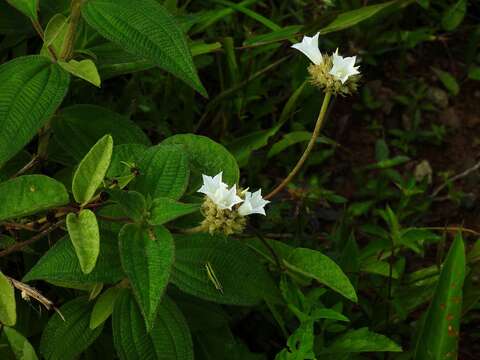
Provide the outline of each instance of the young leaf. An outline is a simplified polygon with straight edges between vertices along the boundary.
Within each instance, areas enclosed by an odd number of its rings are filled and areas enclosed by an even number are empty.
[[[72,185],[72,189],[75,200],[82,205],[87,203],[91,199],[102,182],[109,167],[113,149],[113,140],[110,135],[106,135],[93,146],[80,163],[74,175]]]
[[[37,20],[38,18],[37,12],[38,8],[38,0],[7,0],[7,2],[18,10],[26,16],[29,17],[34,20]]]
[[[91,314],[89,326],[92,330],[96,328],[107,320],[111,315],[113,311],[116,300],[121,293],[121,289],[115,287],[111,287],[101,294],[98,298],[94,306]]]
[[[178,202],[169,198],[161,197],[163,198],[155,198],[149,211],[150,215],[148,222],[149,224],[154,225],[161,225],[182,216],[193,213],[200,210],[200,204],[187,204]]]
[[[442,268],[433,299],[427,311],[423,327],[419,336],[414,359],[419,360],[441,359],[450,357],[456,358],[459,337],[460,325],[460,320],[462,312],[462,305],[463,285],[465,277],[465,264],[466,264],[464,243],[460,233],[456,238],[451,246],[448,254]]]
[[[107,134],[111,135],[116,146],[123,144],[137,144],[150,145],[150,141],[140,127],[126,117],[112,111],[106,108],[94,105],[81,104],[67,107],[60,110],[53,119],[52,124],[53,132],[55,140],[59,143],[63,150],[72,156],[79,162],[95,144],[99,140]]]
[[[90,209],[84,209],[79,212],[79,214],[69,213],[66,218],[66,222],[69,235],[76,252],[82,270],[85,274],[89,274],[94,268],[96,264],[100,250],[100,241],[99,228],[95,214]]]
[[[181,147],[177,145],[168,145],[168,146],[161,144],[148,149],[138,163],[139,174],[131,188],[145,195],[149,195],[153,198],[162,197],[167,197],[176,200],[180,198],[184,193],[188,185],[190,171],[188,165],[188,160],[186,155]]]
[[[2,220],[30,215],[42,211],[67,204],[69,201],[69,196],[63,184],[53,179],[43,175],[24,175],[2,183],[0,185],[0,220]]]
[[[264,266],[260,263],[255,255],[247,246],[235,241],[228,241],[224,238],[212,236],[208,234],[197,234],[193,235],[175,237],[176,253],[176,258],[172,272],[171,282],[184,292],[203,299],[225,304],[240,305],[248,306],[257,304],[265,298],[276,303],[280,297],[279,291]],[[213,270],[222,290],[218,289],[212,281],[206,268],[207,263]]]
[[[62,101],[68,89],[70,76],[57,64],[53,64],[48,58],[41,56],[28,56],[17,58],[0,66],[0,129],[0,167],[26,145],[35,135],[38,129],[42,127],[53,114]]]
[[[156,227],[152,229],[145,229],[133,224],[126,224],[119,233],[119,246],[122,265],[129,280],[145,320],[147,328],[151,330],[156,318],[159,305],[161,301],[163,293],[169,281],[171,268],[174,261],[174,245],[172,236],[164,227]]]
[[[466,13],[467,7],[467,0],[458,0],[456,3],[446,9],[442,19],[442,27],[447,31],[451,31],[455,29],[460,25],[464,18]]]
[[[58,62],[61,67],[73,75],[82,79],[98,87],[101,85],[101,80],[95,64],[92,60],[87,59],[82,61],[70,60],[69,62],[61,61]]]
[[[9,279],[0,271],[0,323],[9,326],[14,326],[16,322],[17,317],[16,310],[16,304],[14,292],[14,289]]]
[[[15,355],[16,359],[25,360],[38,360],[37,356],[34,349],[28,340],[21,334],[13,328],[5,327],[4,332],[12,350]]]
[[[385,336],[370,331],[366,328],[359,329],[350,331],[339,337],[329,346],[320,352],[323,354],[340,354],[351,353],[374,352],[401,352],[402,348]]]
[[[357,295],[350,281],[339,266],[332,260],[318,251],[305,248],[296,248],[285,261],[287,267],[308,277],[315,279],[325,285],[354,302],[357,302]]]
[[[40,259],[30,270],[22,280],[26,282],[34,280],[44,280],[51,283],[78,284],[92,285],[98,283],[102,283],[111,284],[119,281],[126,276],[122,269],[118,249],[118,241],[115,233],[101,232],[100,253],[95,268],[88,274],[83,274],[71,240],[67,237],[58,241],[54,246],[43,255]]]
[[[112,318],[113,335],[115,348],[120,359],[123,360],[146,359],[179,360],[193,360],[193,346],[189,328],[183,315],[175,304],[166,295],[162,299],[155,322],[151,330],[147,331],[140,311],[132,295],[125,290],[116,301]]]
[[[205,136],[190,134],[180,134],[169,137],[160,144],[164,145],[177,144],[182,145],[183,149],[187,154],[192,172],[195,171],[196,178],[193,185],[197,191],[201,180],[201,174],[213,176],[223,171],[223,180],[230,186],[239,182],[239,170],[238,165],[233,155],[228,152],[223,145],[219,144]]]
[[[93,343],[103,330],[103,326],[100,326],[93,330],[89,326],[89,320],[92,306],[84,296],[70,301],[63,305],[59,310],[65,320],[57,313],[52,316],[46,326],[42,334],[40,345],[40,353],[44,356],[46,360],[73,360]]]
[[[119,45],[129,52],[154,62],[160,67],[181,79],[201,94],[208,96],[197,74],[187,42],[183,33],[172,16],[156,0],[138,0],[134,2],[130,0],[90,0],[83,6],[82,14],[87,23],[100,33],[104,37]]]
[[[61,46],[63,42],[64,35],[68,27],[68,18],[61,14],[55,14],[49,21],[45,29],[44,36],[44,45],[49,46],[58,43],[59,47],[54,46],[55,50],[62,51]]]

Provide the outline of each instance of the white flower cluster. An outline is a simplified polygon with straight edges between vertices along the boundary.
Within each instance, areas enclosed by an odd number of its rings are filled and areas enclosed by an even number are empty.
[[[360,74],[358,66],[355,66],[356,56],[350,57],[343,57],[338,54],[338,49],[332,56],[332,66],[329,72],[329,74],[333,76],[343,84],[348,80],[348,78],[354,75]],[[302,42],[292,45],[293,48],[300,51],[310,59],[313,64],[320,65],[323,63],[323,57],[318,47],[319,33],[318,33],[312,37],[304,36]]]
[[[236,184],[229,189],[227,184],[222,181],[222,172],[213,177],[202,174],[203,184],[198,192],[205,194],[219,209],[226,210],[233,210],[234,205],[241,204],[237,211],[241,216],[245,216],[256,213],[266,215],[264,207],[270,202],[262,198],[261,189],[253,193],[245,191],[240,194],[244,196],[243,200],[238,194]]]

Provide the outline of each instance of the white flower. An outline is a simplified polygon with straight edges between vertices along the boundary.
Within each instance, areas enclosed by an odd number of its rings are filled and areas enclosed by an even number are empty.
[[[355,75],[360,73],[358,70],[359,66],[355,66],[356,56],[350,57],[343,57],[338,54],[338,49],[333,55],[333,60],[332,58],[333,65],[329,73],[339,80],[344,84],[350,76]]]
[[[221,209],[227,209],[232,210],[233,206],[242,202],[243,201],[237,194],[236,185],[232,186],[229,190],[227,185],[222,180],[222,171],[214,177],[211,177],[206,175],[202,175],[203,179],[203,186],[197,191],[204,194],[211,200]]]
[[[319,65],[323,62],[323,58],[318,46],[319,33],[318,33],[312,37],[304,36],[304,37],[301,43],[297,43],[291,46],[291,47],[300,51],[310,59],[314,64]]]
[[[243,203],[239,208],[238,211],[241,216],[245,216],[256,213],[266,215],[264,207],[271,201],[264,200],[261,194],[261,189],[253,193],[247,191],[245,194],[245,199]]]

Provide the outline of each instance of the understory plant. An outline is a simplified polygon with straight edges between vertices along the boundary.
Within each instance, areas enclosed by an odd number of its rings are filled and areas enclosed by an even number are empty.
[[[0,0],[0,349],[0,359],[179,359],[275,359],[279,360],[380,358],[401,359],[444,359],[457,358],[461,316],[478,306],[478,242],[467,258],[460,225],[444,231],[421,225],[420,216],[433,203],[427,192],[428,174],[403,176],[396,169],[410,159],[404,154],[391,155],[387,143],[378,139],[375,162],[353,174],[364,185],[352,202],[326,188],[322,164],[341,146],[321,133],[326,125],[338,126],[330,115],[339,104],[352,103],[368,79],[368,66],[375,62],[370,54],[355,49],[329,34],[375,22],[379,15],[400,17],[405,8],[429,9],[429,1],[394,0],[361,6],[355,1],[324,2],[317,8],[329,16],[306,21],[298,12],[308,2],[296,1],[275,5],[266,1],[206,1],[207,5],[187,1],[127,0]],[[305,236],[304,216],[319,203],[343,207],[332,231],[316,230]],[[444,31],[453,31],[465,17],[466,0],[444,5]],[[422,257],[432,244],[441,244],[436,263],[406,268],[406,256]],[[258,32],[236,46],[234,35],[244,25]],[[278,73],[268,82],[258,81],[273,68]],[[282,87],[278,98],[261,89]],[[292,123],[298,111],[303,114],[304,124]],[[464,281],[468,286],[468,302],[462,303]],[[243,23],[235,18],[240,13],[254,23]],[[455,233],[451,244],[440,233]],[[264,117],[276,119],[263,129]],[[279,158],[297,145],[294,155]],[[462,14],[461,19],[450,19],[449,13]],[[215,77],[216,60],[220,66],[220,76]],[[261,14],[270,8],[273,19]],[[290,24],[277,25],[286,16]],[[415,311],[423,313],[412,320]]]

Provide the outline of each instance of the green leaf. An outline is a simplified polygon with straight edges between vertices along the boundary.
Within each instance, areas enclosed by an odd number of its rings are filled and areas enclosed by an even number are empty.
[[[313,133],[306,131],[296,131],[284,135],[282,139],[273,145],[270,149],[268,153],[268,159],[280,153],[289,147],[298,143],[305,142],[309,141]]]
[[[72,185],[72,189],[75,200],[82,205],[87,203],[91,199],[102,182],[109,167],[113,149],[113,140],[110,135],[106,135],[93,146],[80,163],[74,175]]]
[[[365,328],[350,331],[339,337],[328,347],[322,350],[320,354],[332,354],[351,353],[374,352],[401,352],[402,348],[390,339],[383,335],[372,332]]]
[[[38,20],[37,11],[39,5],[37,0],[7,0],[7,2],[18,10],[26,16],[35,20]]]
[[[59,310],[65,319],[64,321],[57,312],[51,317],[42,334],[40,345],[40,353],[44,356],[46,360],[73,360],[93,343],[103,330],[103,326],[100,326],[93,330],[89,326],[89,322],[92,305],[84,296],[70,301],[63,305]]]
[[[173,17],[156,0],[138,0],[134,2],[127,0],[90,0],[83,6],[82,14],[87,23],[109,40],[119,45],[129,52],[149,60],[181,79],[201,94],[207,96],[206,92],[198,77],[185,36]]]
[[[450,73],[444,71],[437,68],[432,68],[432,69],[445,87],[450,93],[454,95],[458,95],[460,88],[457,81],[456,80]]]
[[[169,280],[171,268],[174,261],[174,246],[173,239],[169,231],[162,227],[156,227],[152,229],[144,229],[136,225],[130,224],[126,224],[119,233],[119,246],[122,265],[133,289],[133,291],[139,304],[148,329],[150,330],[154,324],[161,299]]]
[[[57,242],[51,249],[47,251],[25,276],[22,281],[43,280],[53,283],[56,282],[75,284],[83,284],[90,285],[98,283],[115,283],[125,277],[121,266],[118,248],[118,243],[116,234],[105,232],[101,232],[100,253],[95,268],[88,274],[83,274],[71,240],[66,237]]]
[[[237,241],[220,237],[211,236],[207,234],[196,234],[192,235],[175,237],[176,257],[172,272],[171,281],[184,292],[203,299],[219,303],[245,306],[254,305],[266,298],[277,303],[280,295],[268,272],[249,248]],[[217,279],[223,289],[217,289],[208,274],[206,267],[207,262],[213,270]]]
[[[357,9],[341,13],[337,17],[337,18],[328,25],[320,30],[320,34],[324,35],[325,34],[342,30],[349,28],[356,25],[361,22],[370,18],[378,13],[394,4],[399,2],[395,0],[380,4],[365,6],[363,6]]]
[[[62,47],[64,36],[68,27],[68,18],[61,14],[55,14],[49,21],[45,29],[44,34],[44,45],[47,46],[54,45],[55,50],[62,50],[61,45]]]
[[[150,212],[150,216],[147,222],[152,225],[161,225],[182,216],[190,214],[200,210],[200,204],[189,204],[181,203],[171,199],[167,198],[156,198],[153,202],[149,212]]]
[[[5,182],[0,184],[0,220],[26,216],[55,207],[62,206],[69,203],[69,196],[63,184],[53,179],[43,175],[24,175]]]
[[[313,320],[326,319],[341,321],[348,322],[350,321],[346,316],[339,312],[332,309],[324,308],[317,308],[312,311],[311,316]]]
[[[0,1],[0,12],[3,16],[0,16],[0,34],[5,35],[13,35],[17,39],[22,36],[31,36],[33,33],[33,28],[30,19],[24,16],[5,1]]]
[[[100,88],[101,83],[101,79],[95,64],[92,60],[87,59],[82,61],[70,60],[69,62],[61,61],[58,62],[61,67],[73,75],[82,79]]]
[[[107,172],[107,177],[122,177],[132,175],[132,166],[137,166],[140,160],[143,156],[148,147],[142,144],[123,144],[114,146],[111,162],[110,166]]]
[[[171,145],[167,146],[162,143],[147,150],[139,162],[138,167],[140,174],[132,185],[132,189],[140,192],[145,195],[149,195],[153,198],[160,197],[168,197],[175,200],[179,199],[184,193],[188,185],[189,177],[188,159],[185,153],[180,146]]]
[[[264,130],[253,132],[249,134],[239,138],[230,143],[228,147],[231,152],[234,156],[241,167],[247,165],[250,157],[254,151],[259,149],[267,145],[270,138],[275,135],[279,128],[280,127],[276,126],[268,130]]]
[[[0,129],[0,167],[18,152],[34,137],[38,130],[48,121],[62,101],[68,89],[69,83],[69,75],[59,66],[50,62],[48,58],[40,56],[28,56],[17,58],[0,66]]]
[[[188,326],[183,315],[175,304],[166,296],[163,297],[153,328],[148,332],[146,328],[140,311],[136,303],[128,291],[124,291],[117,300],[114,309],[112,320],[114,344],[118,355],[121,360],[151,359],[174,360],[193,360],[193,344]]]
[[[89,328],[93,330],[102,324],[110,317],[113,312],[114,307],[116,300],[122,291],[118,287],[113,287],[108,289],[99,296],[94,306],[90,318]]]
[[[414,358],[419,360],[440,359],[444,359],[449,357],[456,358],[457,352],[460,328],[460,320],[462,312],[462,305],[463,285],[465,278],[466,263],[464,243],[460,233],[456,238],[451,246],[448,254],[442,268],[432,301],[427,311],[423,327],[419,336],[417,344]]]
[[[95,215],[90,209],[83,209],[78,214],[70,213],[66,216],[66,221],[68,232],[78,258],[82,270],[85,274],[89,274],[94,269],[100,252],[100,237],[98,223]]]
[[[100,139],[107,134],[111,135],[116,146],[123,144],[137,144],[150,145],[149,139],[143,132],[139,126],[129,119],[106,108],[94,105],[88,105],[75,105],[61,109],[57,115],[53,118],[52,125],[55,139],[61,146],[64,151],[71,155],[79,162],[95,144]]]
[[[339,266],[332,260],[318,251],[305,248],[296,248],[288,257],[284,262],[288,268],[300,273],[305,276],[312,278],[316,280],[342,295],[353,302],[357,302],[357,295],[350,281]]]
[[[235,159],[223,146],[204,136],[189,134],[180,134],[169,137],[161,143],[164,144],[177,144],[181,145],[188,156],[191,170],[196,176],[193,186],[197,190],[201,181],[201,174],[213,176],[223,171],[223,179],[229,186],[239,182],[239,170],[238,165]]]
[[[21,334],[13,328],[5,327],[4,332],[12,350],[15,355],[16,359],[21,360],[38,360],[37,356],[34,349],[28,340]]]
[[[447,31],[451,31],[457,28],[462,22],[465,16],[467,8],[467,0],[458,0],[457,2],[446,9],[442,18],[442,27]]]
[[[117,189],[113,189],[108,191],[113,201],[118,203],[127,216],[133,220],[139,222],[145,217],[146,213],[146,201],[143,195],[137,192],[133,191],[125,191]]]
[[[470,68],[468,72],[468,78],[474,80],[480,81],[480,66],[474,66]]]
[[[16,310],[16,304],[13,286],[8,278],[0,271],[0,323],[9,326],[14,326],[16,322],[17,317]]]

